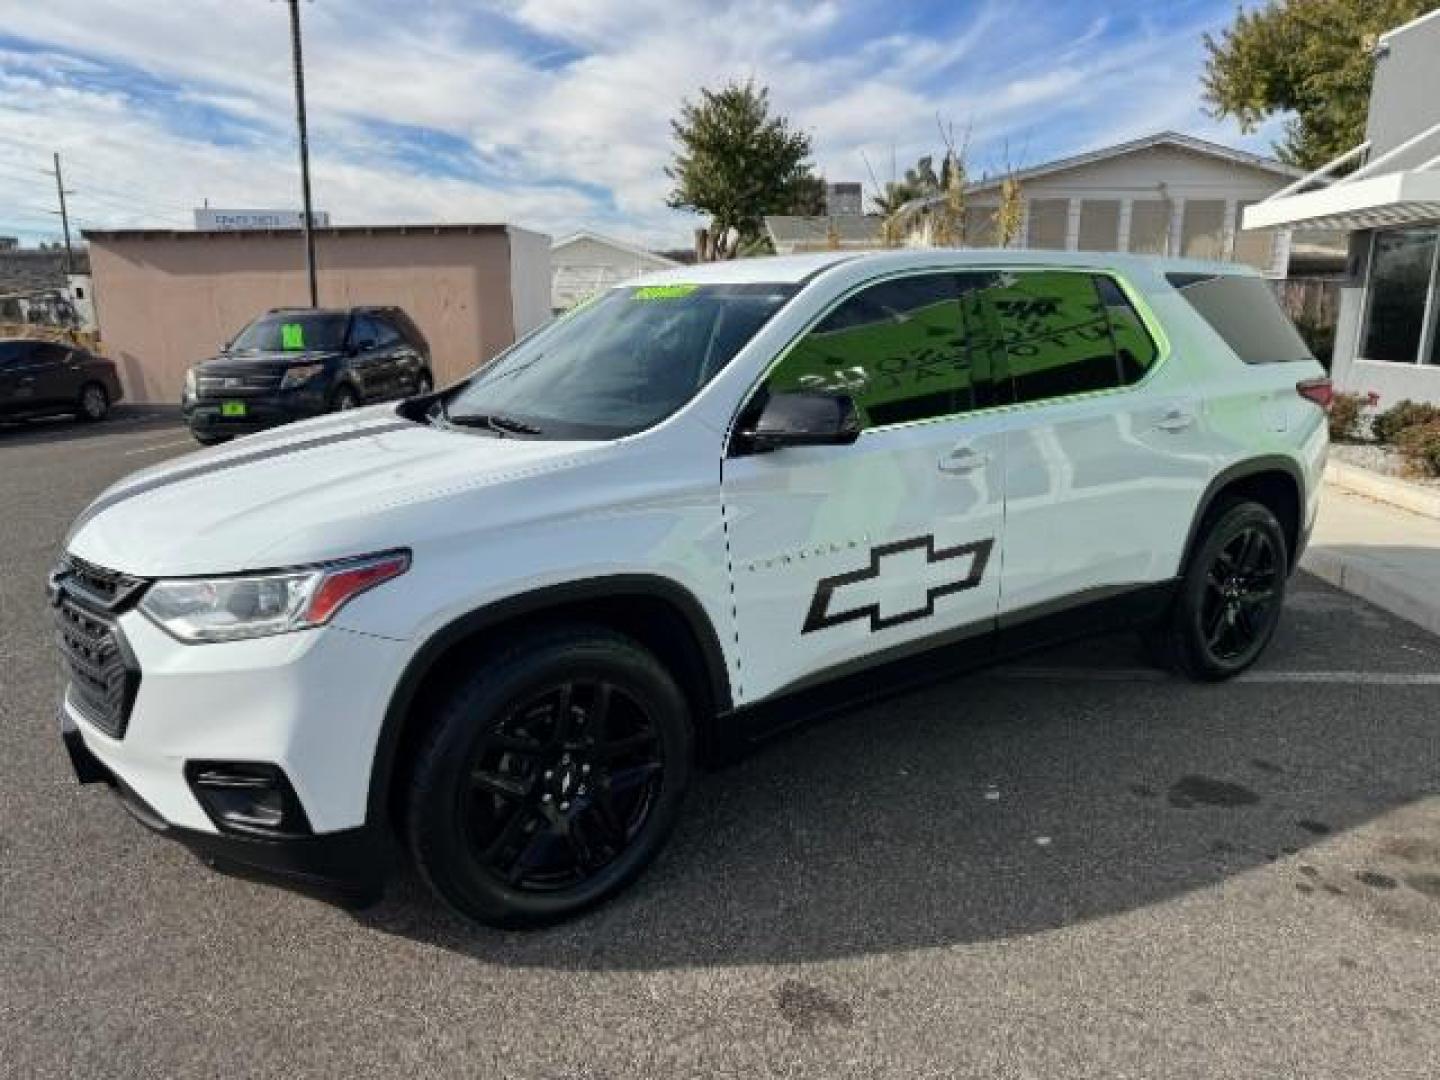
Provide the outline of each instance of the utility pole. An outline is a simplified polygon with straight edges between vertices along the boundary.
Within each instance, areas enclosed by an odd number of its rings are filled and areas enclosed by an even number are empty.
[[[292,53],[303,204],[303,226],[310,307],[318,307],[318,296],[315,261],[312,208],[309,169],[308,146],[299,6],[299,0],[287,0],[290,17]]]
[[[54,152],[54,175],[56,180],[59,203],[59,215],[62,221],[65,249],[65,267],[67,275],[73,273],[73,256],[71,240],[68,222],[68,215],[65,197],[67,193],[63,183],[59,153]]]

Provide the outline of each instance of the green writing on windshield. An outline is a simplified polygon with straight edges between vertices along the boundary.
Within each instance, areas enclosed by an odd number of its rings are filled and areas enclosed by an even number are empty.
[[[634,300],[660,300],[681,298],[690,295],[699,287],[694,284],[675,284],[637,287],[633,295]]]
[[[284,323],[281,328],[281,339],[282,349],[286,351],[298,351],[305,349],[303,327],[301,323]]]

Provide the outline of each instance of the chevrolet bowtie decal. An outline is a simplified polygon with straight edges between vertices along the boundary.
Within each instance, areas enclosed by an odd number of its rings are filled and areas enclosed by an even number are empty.
[[[872,632],[933,615],[937,598],[973,588],[980,584],[993,546],[993,537],[936,550],[933,534],[877,546],[871,550],[869,567],[821,579],[818,584],[801,632],[809,633],[856,620],[868,619]],[[924,581],[915,582],[916,603],[914,607],[891,614],[882,614],[880,600],[860,604],[851,598],[865,591],[865,585],[885,585],[886,559],[914,551],[924,551],[926,568],[939,565],[942,570],[953,568],[953,572],[938,584],[924,587]],[[897,566],[891,573],[905,569]]]

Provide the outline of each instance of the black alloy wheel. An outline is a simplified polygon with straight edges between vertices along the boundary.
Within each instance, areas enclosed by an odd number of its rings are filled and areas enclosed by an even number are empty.
[[[460,684],[438,712],[426,746],[420,752],[412,775],[407,823],[411,849],[423,876],[440,896],[463,913],[496,926],[534,926],[561,920],[615,893],[632,881],[658,852],[675,821],[689,776],[692,741],[685,699],[667,671],[637,643],[606,630],[575,627],[523,635]]]
[[[1283,530],[1272,511],[1257,502],[1243,501],[1230,504],[1211,516],[1211,524],[1185,571],[1162,644],[1165,662],[1194,679],[1213,681],[1229,678],[1248,668],[1263,653],[1278,625],[1290,570],[1288,548]]]
[[[107,415],[109,408],[109,398],[104,388],[98,383],[86,383],[79,395],[79,417],[86,422],[97,422],[103,419]]]
[[[355,390],[348,386],[342,386],[335,394],[332,400],[332,410],[337,412],[350,410],[361,406],[361,401]]]

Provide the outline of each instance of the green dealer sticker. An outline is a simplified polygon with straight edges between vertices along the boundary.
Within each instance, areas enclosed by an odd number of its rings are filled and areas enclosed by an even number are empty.
[[[699,287],[694,284],[678,284],[674,285],[661,285],[636,288],[632,299],[639,300],[654,300],[677,299],[690,295]]]
[[[299,351],[305,348],[304,342],[303,327],[301,323],[284,323],[281,328],[282,349],[286,351]]]

